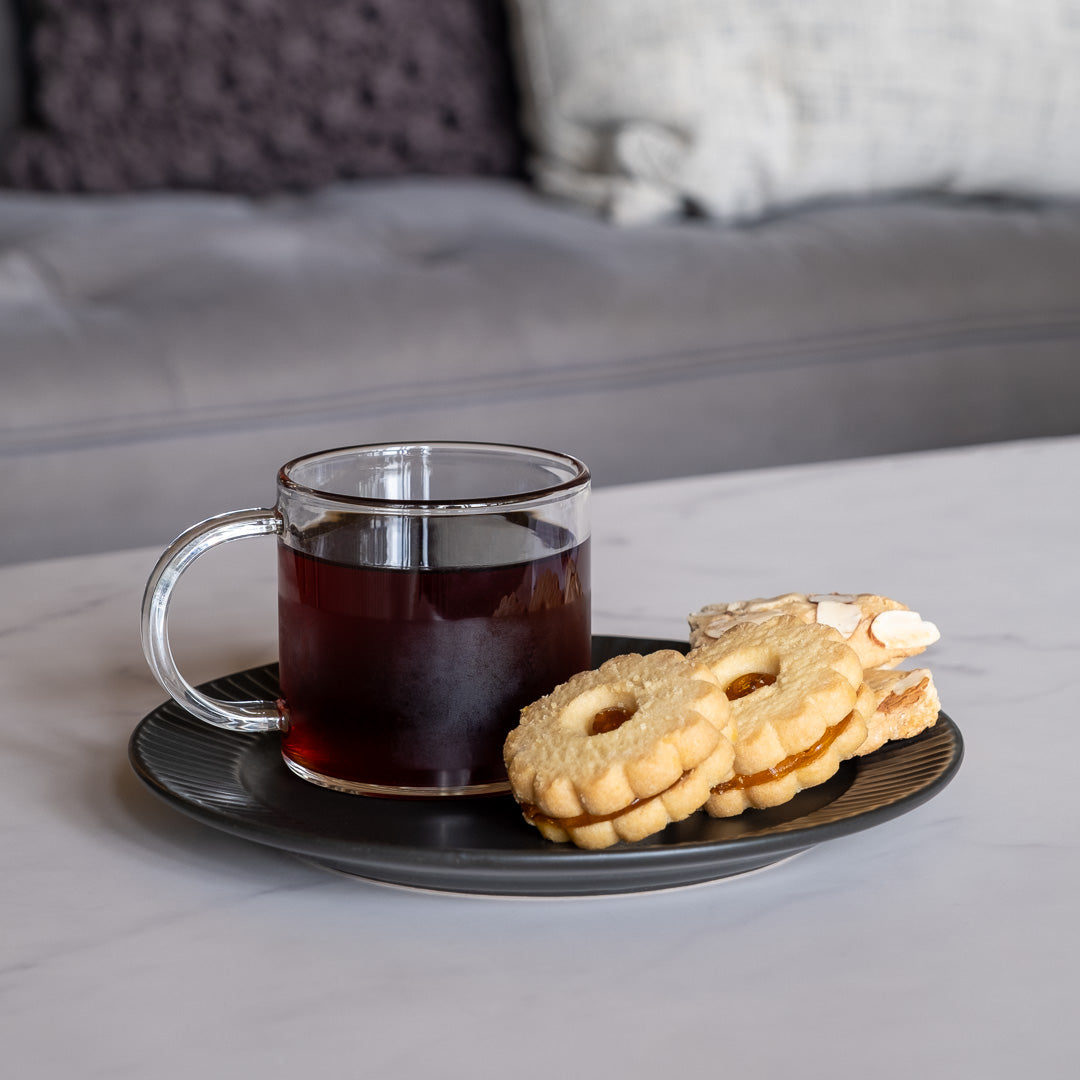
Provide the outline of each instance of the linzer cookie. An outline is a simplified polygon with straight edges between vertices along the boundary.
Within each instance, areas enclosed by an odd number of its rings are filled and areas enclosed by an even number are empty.
[[[593,849],[604,848],[623,840],[640,840],[701,809],[715,786],[731,776],[734,752],[728,736],[733,733],[728,698],[710,671],[670,649],[646,655],[631,654],[611,659],[595,670],[582,672],[521,711],[520,723],[505,740],[504,756],[513,793],[528,820],[548,839]]]
[[[762,623],[782,614],[797,618],[805,623],[817,623],[835,628],[858,655],[864,668],[890,668],[921,652],[940,638],[938,628],[898,601],[874,594],[813,594],[789,593],[774,597],[707,605],[689,616],[691,646],[695,648],[718,638],[734,626],[743,623]]]
[[[867,738],[857,752],[857,756],[863,756],[876,750],[889,741],[910,738],[935,724],[939,715],[940,702],[930,669],[921,668],[910,670],[879,670],[865,672],[866,683],[873,697],[874,709],[869,715]]]
[[[688,658],[707,667],[728,695],[735,724],[733,776],[715,785],[705,807],[713,817],[734,817],[750,807],[772,807],[789,801],[801,790],[824,782],[864,743],[867,733],[867,717],[876,703],[864,683],[861,659],[834,628],[775,613],[768,621],[736,623],[718,638],[693,650]]]

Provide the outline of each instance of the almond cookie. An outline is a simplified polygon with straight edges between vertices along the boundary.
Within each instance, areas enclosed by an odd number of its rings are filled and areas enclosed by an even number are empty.
[[[835,628],[804,622],[792,615],[775,615],[766,622],[739,622],[720,637],[690,652],[689,659],[707,666],[728,695],[735,724],[733,776],[715,785],[705,808],[713,817],[733,817],[749,807],[769,807],[785,803],[801,790],[825,782],[866,739],[868,714],[874,710],[874,698],[864,682],[862,662]]]
[[[874,700],[874,710],[868,718],[868,733],[865,741],[856,753],[861,756],[871,753],[889,741],[909,738],[936,724],[940,709],[940,701],[930,670],[922,668],[910,670],[882,670],[865,672],[865,678]]]
[[[896,600],[873,594],[812,594],[790,593],[775,597],[707,605],[689,617],[691,646],[695,648],[717,638],[733,626],[742,623],[761,623],[781,614],[791,615],[806,623],[816,623],[834,627],[859,656],[864,668],[892,668],[907,658],[917,655],[940,638],[938,628]]]
[[[709,671],[673,650],[662,650],[648,655],[630,654],[610,659],[597,669],[580,673],[522,711],[519,725],[507,735],[503,753],[512,790],[526,817],[548,839],[593,849],[605,848],[621,840],[637,841],[697,812],[709,797],[712,787],[731,775],[734,752],[730,740],[730,708],[727,697]]]

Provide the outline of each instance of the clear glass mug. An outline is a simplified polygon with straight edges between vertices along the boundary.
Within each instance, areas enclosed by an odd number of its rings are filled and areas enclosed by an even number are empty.
[[[591,663],[589,471],[573,457],[545,450],[483,443],[434,442],[350,447],[302,456],[279,469],[275,507],[227,513],[190,528],[164,552],[147,583],[142,612],[142,640],[148,663],[164,689],[184,708],[209,724],[245,732],[281,732],[284,762],[299,776],[320,785],[352,793],[407,797],[486,794],[508,789],[501,747],[521,708]],[[271,534],[278,536],[279,700],[227,702],[209,697],[189,684],[178,671],[168,642],[167,619],[171,592],[187,565],[214,546],[240,538]]]

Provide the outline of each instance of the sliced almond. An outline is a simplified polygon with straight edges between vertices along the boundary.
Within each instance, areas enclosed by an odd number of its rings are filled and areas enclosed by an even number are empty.
[[[806,597],[810,602],[818,604],[825,602],[835,602],[843,604],[850,604],[855,602],[857,598],[856,594],[833,593],[828,594],[811,594]]]
[[[855,604],[831,599],[824,599],[817,602],[816,622],[832,627],[838,630],[845,639],[850,638],[863,618],[863,614],[859,606]]]
[[[805,602],[804,595],[796,593],[790,593],[770,598],[758,598],[739,604],[740,610],[750,613],[774,612],[779,609],[784,609],[796,602]]]
[[[923,648],[939,640],[941,634],[933,623],[923,620],[917,612],[904,609],[885,611],[876,616],[870,626],[869,631],[871,637],[885,648],[905,650]]]
[[[891,694],[900,695],[911,689],[920,687],[923,683],[929,681],[930,673],[929,669],[914,669],[907,672],[896,672],[897,675],[902,675],[891,688]]]
[[[718,638],[734,626],[745,623],[756,624],[766,622],[776,617],[776,613],[772,611],[747,611],[739,613],[733,613],[719,617],[709,622],[704,628],[704,632],[708,637]]]
[[[918,669],[908,673],[894,684],[887,695],[878,703],[878,712],[887,715],[898,709],[914,707],[919,701],[920,696],[930,684],[931,680],[930,672],[925,669]]]
[[[727,603],[715,603],[702,606],[695,614],[696,617],[705,616],[711,614],[727,613],[731,609],[731,605]]]

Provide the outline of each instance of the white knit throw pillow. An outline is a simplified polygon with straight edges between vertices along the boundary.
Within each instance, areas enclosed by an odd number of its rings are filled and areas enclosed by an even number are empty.
[[[914,190],[1054,198],[1080,195],[1080,0],[511,0],[527,123],[535,148],[534,173],[542,188],[593,206],[618,221],[650,220],[689,208],[726,221],[746,220],[808,201]]]

